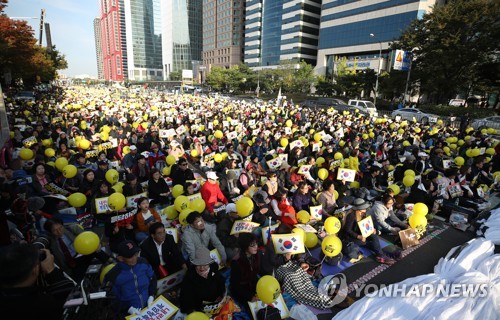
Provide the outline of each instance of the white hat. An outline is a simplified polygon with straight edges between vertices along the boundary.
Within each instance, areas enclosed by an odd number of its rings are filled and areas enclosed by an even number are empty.
[[[236,205],[234,203],[230,203],[226,205],[226,213],[235,212],[236,212]]]
[[[218,178],[215,172],[214,171],[211,171],[207,172],[207,178],[213,180],[217,180]]]
[[[128,148],[131,150],[137,150],[137,147],[134,145],[132,145]]]
[[[419,152],[418,155],[420,157],[429,157],[429,154],[428,154],[424,152]]]

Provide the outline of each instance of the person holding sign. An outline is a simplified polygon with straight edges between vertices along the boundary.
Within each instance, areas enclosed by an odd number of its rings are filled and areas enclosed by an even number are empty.
[[[219,239],[223,245],[227,256],[227,260],[230,261],[240,253],[240,250],[238,241],[239,233],[232,235],[230,234],[235,221],[241,219],[236,211],[236,205],[233,203],[229,203],[226,207],[226,214],[217,224],[216,234]]]
[[[214,214],[214,207],[218,207],[224,204],[227,204],[228,202],[227,198],[225,197],[217,183],[218,178],[216,172],[212,171],[207,172],[207,176],[208,182],[204,183],[200,190],[202,197],[206,204],[206,208],[212,217]]]
[[[155,222],[149,226],[149,237],[140,244],[141,250],[141,257],[145,258],[151,265],[158,279],[161,279],[182,269],[187,270],[187,265],[179,249],[172,236],[166,233],[164,225],[160,222]]]
[[[377,262],[390,265],[395,263],[395,261],[385,255],[381,248],[376,231],[367,237],[363,236],[358,224],[361,221],[366,218],[367,209],[371,206],[364,199],[358,198],[354,200],[352,210],[347,214],[345,222],[341,230],[341,235],[346,245],[344,247],[344,253],[350,257],[352,262],[360,260],[359,251],[348,244],[352,243],[356,246],[366,246],[375,253]]]
[[[409,228],[409,226],[401,221],[394,213],[392,207],[395,202],[394,198],[387,194],[383,194],[381,201],[376,201],[372,208],[368,211],[367,215],[371,215],[376,229],[383,233],[388,233],[397,236],[400,230]]]
[[[110,287],[115,297],[115,309],[118,314],[118,318],[123,318],[128,314],[139,314],[144,307],[152,305],[157,289],[157,280],[152,268],[146,260],[139,256],[140,249],[133,241],[123,241],[118,248],[118,263],[105,275],[103,283],[106,287]]]
[[[208,248],[201,246],[196,248],[195,253],[190,261],[191,263],[181,285],[180,298],[180,309],[182,313],[188,314],[195,311],[203,312],[204,306],[210,304],[214,304],[223,300],[226,292],[225,281],[220,273],[217,265],[211,257]]]
[[[145,197],[142,197],[137,200],[138,211],[137,209],[136,220],[137,225],[136,232],[136,242],[140,243],[145,240],[148,236],[148,232],[150,227],[156,222],[161,222],[161,217],[155,209],[150,207],[149,199]]]
[[[231,295],[239,302],[243,305],[246,305],[246,302],[253,302],[258,301],[256,293],[256,287],[260,270],[261,258],[261,254],[258,249],[257,237],[252,233],[242,233],[239,237],[240,254],[237,260],[232,261],[231,266],[230,285]]]

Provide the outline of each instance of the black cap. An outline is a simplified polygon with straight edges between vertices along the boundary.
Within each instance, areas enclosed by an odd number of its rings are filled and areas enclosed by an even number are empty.
[[[140,248],[132,241],[127,240],[122,242],[121,242],[118,247],[117,252],[118,256],[121,256],[126,258],[130,258],[134,256],[137,252],[140,252]]]
[[[100,160],[99,162],[98,160],[98,165],[106,165],[107,167],[108,163],[108,162],[104,160]]]
[[[130,173],[126,175],[126,180],[128,181],[132,181],[136,179],[137,179],[136,175],[132,173]]]

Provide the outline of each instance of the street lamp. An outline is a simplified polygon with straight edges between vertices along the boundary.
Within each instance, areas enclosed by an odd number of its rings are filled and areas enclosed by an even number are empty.
[[[381,58],[382,46],[381,42],[377,40],[377,41],[379,44],[379,48],[378,65],[378,69],[376,77],[375,92],[374,103],[376,106],[376,101],[378,93],[379,77],[381,66]],[[370,37],[371,37],[375,38],[375,34],[371,33],[370,32]]]

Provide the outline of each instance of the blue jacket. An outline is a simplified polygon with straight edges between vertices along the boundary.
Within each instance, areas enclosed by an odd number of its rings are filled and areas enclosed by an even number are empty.
[[[157,280],[154,271],[148,262],[143,258],[139,257],[136,265],[130,266],[122,262],[118,262],[116,266],[108,272],[105,277],[104,283],[110,282],[112,286],[112,291],[115,296],[121,310],[128,310],[128,308],[132,306],[136,308],[143,308],[147,306],[147,301],[149,296],[156,296],[157,284]]]

